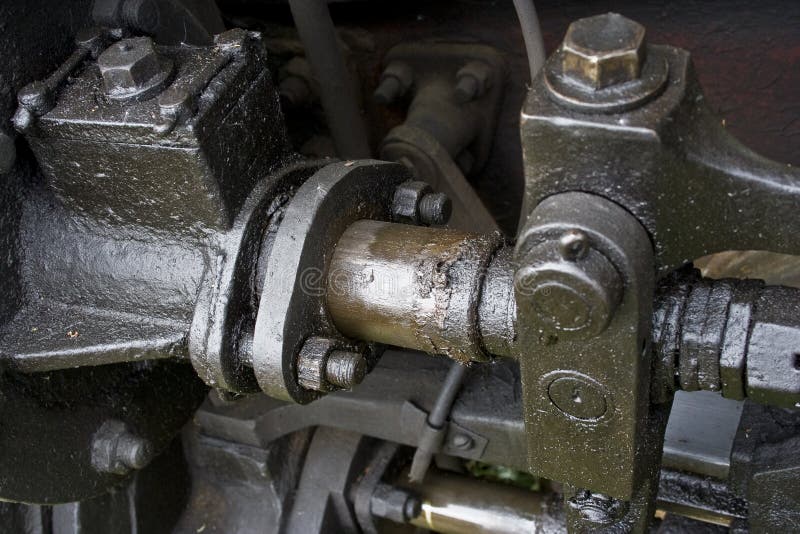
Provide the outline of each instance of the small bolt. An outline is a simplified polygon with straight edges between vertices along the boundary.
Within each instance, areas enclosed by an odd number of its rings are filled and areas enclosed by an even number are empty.
[[[366,374],[367,368],[367,363],[363,354],[357,352],[338,350],[334,350],[328,357],[325,367],[325,377],[328,382],[340,388],[347,389],[351,389],[362,382]]]
[[[584,257],[588,254],[590,246],[588,236],[583,232],[579,230],[572,230],[565,233],[561,236],[559,241],[560,253],[563,259],[570,261],[575,261]]]
[[[375,102],[381,105],[388,105],[394,102],[402,96],[402,88],[401,83],[395,76],[386,76],[381,81],[379,85],[373,93],[373,98]]]
[[[491,70],[488,64],[481,61],[471,61],[459,70],[456,75],[455,98],[458,103],[465,104],[478,98],[484,95],[490,85],[491,79]]]
[[[4,133],[0,132],[0,175],[8,173],[13,167],[16,160],[16,152],[14,139]]]
[[[474,443],[472,438],[466,434],[458,433],[452,438],[451,443],[454,448],[462,451],[471,449]]]
[[[111,420],[104,423],[96,433],[92,443],[92,464],[97,471],[121,475],[127,474],[132,470],[142,469],[150,463],[155,455],[151,443],[146,439],[131,433],[123,422],[115,420]]]
[[[150,443],[146,440],[140,437],[127,433],[120,436],[117,445],[117,459],[123,466],[133,469],[141,469],[148,465],[152,457],[152,452]]]
[[[380,483],[374,488],[370,503],[370,513],[375,516],[387,519],[399,523],[405,523],[418,516],[421,512],[422,504],[420,499],[415,493],[405,489],[394,487],[384,483]]]
[[[419,205],[419,217],[422,222],[427,225],[443,225],[448,222],[452,213],[452,203],[449,197],[443,193],[430,193],[423,196]]]
[[[391,104],[406,94],[413,83],[413,73],[409,65],[403,62],[395,61],[390,63],[382,73],[380,82],[373,94],[374,101],[381,105],[387,105]]]
[[[29,111],[36,116],[41,116],[51,110],[55,103],[55,98],[53,92],[45,82],[40,81],[36,81],[27,85],[20,90],[17,95],[18,101],[22,107]]]
[[[327,392],[340,388],[349,389],[360,383],[363,379],[367,371],[367,361],[363,353],[346,349],[346,344],[340,340],[323,337],[309,337],[303,345],[297,357],[297,377],[299,385],[312,391]]]
[[[458,80],[455,89],[455,97],[457,102],[461,104],[467,103],[475,99],[479,96],[480,88],[480,83],[473,75],[463,75]]]

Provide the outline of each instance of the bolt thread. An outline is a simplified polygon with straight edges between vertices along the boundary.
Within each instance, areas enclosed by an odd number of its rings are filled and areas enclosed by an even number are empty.
[[[142,438],[131,434],[125,434],[119,438],[116,449],[118,460],[127,467],[134,469],[141,469],[148,465],[152,457],[152,448],[148,440]]]
[[[425,224],[432,225],[441,225],[445,224],[449,221],[452,211],[452,204],[450,199],[445,193],[432,193],[423,196],[420,202],[419,209],[420,220]]]
[[[356,352],[336,350],[332,352],[328,358],[325,369],[326,379],[328,382],[340,388],[349,389],[358,384],[362,381],[366,373],[366,360],[362,354]]]

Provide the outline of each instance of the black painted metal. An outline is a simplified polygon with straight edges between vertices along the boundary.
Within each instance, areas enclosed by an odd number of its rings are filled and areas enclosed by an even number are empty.
[[[186,362],[174,360],[188,357],[189,336],[207,337],[206,315],[214,314],[232,330],[247,318],[241,307],[231,306],[232,295],[216,291],[223,304],[198,298],[199,287],[235,287],[236,299],[250,301],[256,286],[233,284],[229,278],[254,273],[261,232],[268,221],[260,195],[276,194],[292,180],[269,174],[292,161],[258,35],[236,30],[218,37],[214,47],[156,47],[176,67],[172,88],[183,88],[182,112],[163,129],[163,102],[148,93],[143,100],[119,102],[108,98],[95,58],[119,33],[80,34],[74,53],[42,83],[21,91],[15,123],[35,153],[42,177],[29,182],[9,213],[18,222],[4,253],[21,259],[7,278],[20,290],[2,326],[4,432],[0,442],[5,477],[0,492],[4,498],[35,502],[68,502],[102,493],[125,477],[92,464],[92,444],[103,425],[112,419],[160,453],[195,409],[206,389]],[[241,255],[248,270],[225,269],[225,264]],[[134,458],[128,463],[137,466],[144,462]],[[30,447],[39,441],[48,447]]]
[[[654,363],[653,402],[663,402],[675,389],[720,391],[726,397],[737,399],[749,398],[764,404],[794,408],[800,403],[800,377],[797,372],[797,352],[800,342],[797,322],[800,290],[781,286],[766,286],[759,280],[715,280],[701,279],[697,271],[685,270],[670,277],[658,295],[654,318]]]
[[[710,111],[694,73],[688,53],[674,48],[656,47],[646,61],[667,58],[670,82],[662,94],[644,105],[623,113],[582,113],[554,102],[542,77],[534,82],[522,111],[522,139],[527,180],[523,212],[524,220],[541,200],[552,194],[573,190],[593,193],[612,200],[632,213],[647,230],[653,242],[658,270],[665,272],[709,253],[727,250],[769,250],[791,254],[799,252],[794,211],[800,191],[800,177],[796,169],[757,156],[739,143],[724,129],[719,118]],[[743,227],[738,221],[750,221]]]

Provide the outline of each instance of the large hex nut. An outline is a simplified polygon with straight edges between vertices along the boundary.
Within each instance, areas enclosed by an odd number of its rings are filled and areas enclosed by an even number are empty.
[[[139,37],[119,41],[105,50],[98,58],[98,65],[104,82],[107,97],[117,100],[144,100],[156,96],[169,80],[172,72],[172,62],[160,56],[156,51],[152,40],[148,37]]]
[[[599,89],[637,79],[640,75],[646,52],[645,28],[636,22],[616,13],[609,13],[575,21],[569,27],[562,45],[562,57],[564,74],[581,84],[594,89]]]

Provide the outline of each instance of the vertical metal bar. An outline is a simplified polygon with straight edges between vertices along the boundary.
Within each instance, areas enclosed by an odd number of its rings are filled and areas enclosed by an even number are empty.
[[[371,155],[365,126],[357,97],[358,93],[345,63],[337,38],[326,0],[289,0],[290,8],[309,63],[321,89],[321,101],[339,157],[354,159],[367,158]]]

